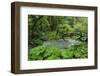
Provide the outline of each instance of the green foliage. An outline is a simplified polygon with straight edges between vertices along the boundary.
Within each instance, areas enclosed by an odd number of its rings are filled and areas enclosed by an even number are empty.
[[[45,51],[46,50],[45,46],[40,46],[36,47],[30,50],[29,53],[29,57],[28,55],[29,59],[30,60],[42,60],[43,59],[42,55]]]
[[[60,37],[56,35],[56,31],[51,31],[53,32],[47,32],[45,36],[47,40],[55,40],[59,38]]]
[[[78,31],[74,37],[75,39],[83,42],[87,42],[88,40],[87,33],[79,32]]]
[[[36,16],[34,15],[29,15],[28,18],[28,24],[29,28],[27,29],[29,29],[28,36],[29,34],[29,39],[32,39],[32,37],[34,34],[35,31],[37,34],[41,34],[44,33],[44,40],[49,40],[58,39],[62,38],[63,39],[66,37],[71,37],[67,35],[68,33],[72,32],[76,32],[87,33],[88,26],[87,22],[87,18],[85,17],[78,17],[64,16],[43,16],[39,15],[41,16],[37,15]],[[32,40],[29,40],[29,44],[31,41]]]
[[[60,59],[60,57],[53,55],[52,55],[46,59],[50,60],[59,59]]]
[[[65,51],[62,52],[62,57],[65,59],[69,59],[73,58],[73,51],[69,50]]]
[[[53,47],[41,46],[36,47],[30,50],[29,55],[29,60],[47,60],[60,59],[66,59],[79,58],[87,58],[88,54],[87,56],[87,47],[86,43],[84,43],[80,45],[75,45],[67,49],[61,49]]]
[[[32,39],[32,44],[38,45],[42,45],[43,41],[42,43],[42,40],[38,39]]]
[[[87,49],[87,44],[85,43],[80,44],[82,45],[76,45],[73,47],[75,51],[74,52],[74,57],[77,58],[87,58],[88,54]]]
[[[66,24],[60,24],[59,26],[58,24],[57,31],[57,35],[61,36],[59,37],[63,39],[64,39],[65,36],[66,38],[68,33],[71,29],[70,25]]]
[[[31,60],[45,60],[49,59],[47,60],[60,59],[64,59],[81,58],[87,58],[88,56],[87,47],[88,49],[87,44],[88,38],[87,34],[88,30],[88,22],[87,17],[80,17],[64,16],[50,16],[34,15],[28,15],[28,44],[29,48],[28,46],[29,52],[28,59]],[[44,41],[50,41],[61,40],[59,41],[63,40],[67,40],[68,38],[73,39],[77,41],[81,42],[81,44],[77,44],[72,46],[68,48],[66,47],[67,45],[65,46],[66,48],[67,49],[63,49],[65,48],[61,49],[54,46],[55,45],[53,41],[52,44],[52,46],[48,47],[50,46],[45,46],[43,45]]]

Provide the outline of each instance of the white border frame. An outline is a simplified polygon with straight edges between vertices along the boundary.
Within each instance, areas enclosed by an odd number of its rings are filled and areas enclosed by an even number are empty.
[[[20,21],[20,68],[21,70],[30,69],[37,69],[52,68],[68,67],[83,66],[90,66],[94,65],[94,35],[95,37],[94,30],[94,14],[95,12],[91,10],[84,10],[65,9],[50,8],[34,7],[21,7],[20,10],[20,18],[21,16]],[[39,15],[50,15],[54,16],[52,15],[56,16],[54,15],[59,16],[75,16],[79,17],[81,16],[88,17],[88,59],[76,59],[60,60],[49,60],[41,61],[43,60],[37,61],[28,61],[28,14]]]

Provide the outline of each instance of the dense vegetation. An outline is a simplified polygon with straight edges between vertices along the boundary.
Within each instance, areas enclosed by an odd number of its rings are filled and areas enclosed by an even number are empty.
[[[41,16],[37,15],[29,15],[28,18],[28,48],[29,52],[28,57],[29,60],[44,60],[61,59],[65,59],[82,58],[86,58],[88,57],[87,46],[88,48],[87,43],[88,39],[87,34],[88,29],[87,18],[85,17],[79,17],[63,16],[45,16],[39,15]],[[71,42],[71,46],[70,47],[66,47],[69,45],[65,45],[67,46],[62,48],[60,47],[56,47],[61,43],[57,43],[60,41],[64,43],[64,42],[68,42],[69,39],[71,39],[79,42],[75,44]],[[47,42],[49,41],[49,43],[46,43]],[[46,44],[44,45],[45,42]],[[64,45],[63,43],[62,45]]]

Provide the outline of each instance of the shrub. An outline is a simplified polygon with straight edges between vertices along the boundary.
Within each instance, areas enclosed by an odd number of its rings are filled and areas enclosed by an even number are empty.
[[[74,45],[71,47],[66,49],[62,49],[54,47],[49,47],[41,45],[42,46],[38,46],[34,48],[32,48],[29,52],[29,60],[47,60],[62,59],[67,59],[82,58],[87,58],[88,56],[87,48],[87,44],[85,43],[83,43],[79,45]]]
[[[72,59],[73,57],[73,51],[66,50],[68,51],[63,51],[62,53],[62,57],[65,59]]]
[[[42,60],[43,59],[42,55],[45,51],[45,46],[40,46],[36,47],[30,50],[29,53],[29,60]]]
[[[76,33],[75,39],[76,39],[83,42],[87,42],[88,39],[87,34],[88,33],[81,32],[77,32],[77,35]]]
[[[33,37],[32,42],[32,44],[35,46],[42,45],[43,41],[39,39],[34,39]]]

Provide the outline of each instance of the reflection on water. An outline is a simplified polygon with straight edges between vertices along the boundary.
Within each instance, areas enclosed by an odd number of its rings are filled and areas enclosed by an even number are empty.
[[[65,48],[72,47],[70,46],[77,44],[78,44],[82,43],[76,40],[70,39],[64,39],[66,40],[61,39],[59,40],[54,40],[46,41],[42,44],[49,47],[51,47],[64,48]]]

